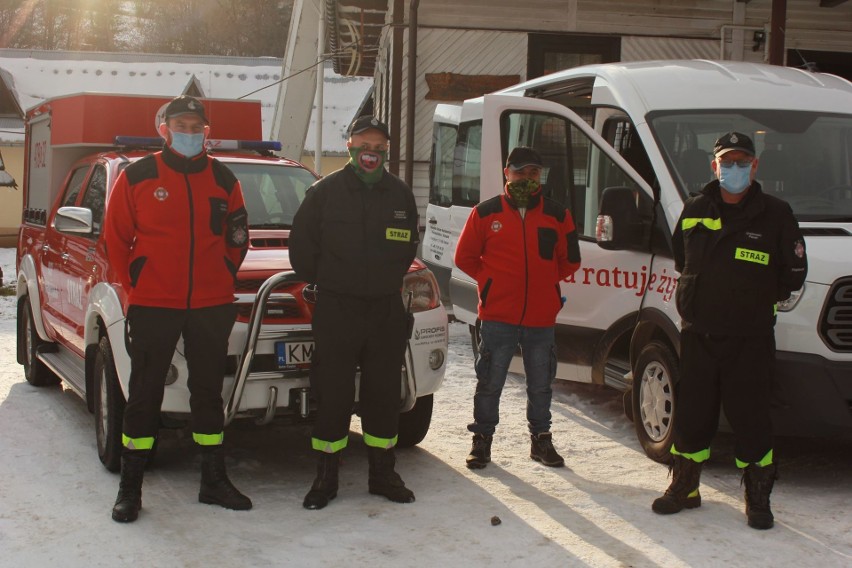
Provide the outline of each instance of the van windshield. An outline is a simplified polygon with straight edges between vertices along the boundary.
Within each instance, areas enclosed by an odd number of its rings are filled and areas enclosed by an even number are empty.
[[[305,196],[306,191],[317,179],[309,170],[296,166],[286,166],[274,162],[258,163],[247,163],[226,162],[228,167],[240,181],[244,198],[250,229],[286,229],[291,228],[294,216]]]
[[[696,192],[714,178],[710,165],[714,141],[726,132],[735,131],[744,133],[753,138],[759,162],[756,177],[765,192],[788,201],[799,221],[852,221],[852,116],[801,111],[755,110],[661,112],[649,114],[649,123],[662,148],[669,168],[684,197]]]

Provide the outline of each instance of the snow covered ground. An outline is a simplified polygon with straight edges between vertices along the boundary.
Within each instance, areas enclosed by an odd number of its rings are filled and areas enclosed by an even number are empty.
[[[93,419],[78,396],[61,387],[37,389],[28,385],[15,358],[15,296],[0,299],[0,567],[81,567],[360,566],[501,566],[677,567],[681,566],[852,566],[852,442],[779,439],[776,453],[782,472],[772,497],[777,527],[761,533],[745,526],[739,475],[733,464],[731,436],[720,435],[702,480],[703,507],[667,518],[653,514],[649,504],[667,485],[667,469],[645,458],[622,411],[619,393],[590,386],[558,383],[554,399],[554,440],[568,460],[565,469],[549,469],[528,459],[522,378],[511,376],[502,401],[502,423],[495,438],[492,465],[475,473],[463,466],[470,440],[465,424],[469,421],[475,380],[468,334],[461,324],[452,324],[449,367],[443,388],[436,395],[432,429],[420,447],[398,451],[398,469],[417,497],[416,504],[400,505],[366,493],[367,457],[359,435],[354,434],[345,455],[339,496],[323,511],[305,511],[300,504],[314,476],[315,460],[309,449],[309,428],[275,424],[264,427],[238,421],[226,431],[231,479],[255,501],[252,512],[235,512],[197,503],[199,460],[187,431],[164,431],[155,467],[146,474],[141,517],[136,523],[121,526],[109,518],[119,479],[101,466],[96,456]],[[0,264],[7,284],[14,275],[14,249],[0,249]],[[491,526],[494,515],[503,523]]]

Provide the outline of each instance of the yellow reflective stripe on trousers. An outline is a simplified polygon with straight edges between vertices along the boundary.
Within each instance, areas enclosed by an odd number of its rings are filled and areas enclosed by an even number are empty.
[[[767,453],[759,462],[754,462],[760,467],[767,467],[773,463],[773,451],[771,448]],[[737,458],[735,461],[738,468],[742,469],[748,467],[749,463],[741,461]]]
[[[131,438],[124,434],[122,434],[122,443],[124,447],[133,450],[149,450],[153,447],[155,439],[154,437]]]
[[[681,456],[691,460],[697,463],[701,463],[709,459],[710,455],[710,448],[693,453],[684,453],[677,450],[673,444],[670,451],[671,454]]]
[[[363,437],[364,441],[367,446],[372,447],[387,449],[392,448],[397,444],[398,436],[394,436],[392,439],[386,438],[382,438],[376,437],[364,432]]]
[[[686,231],[700,224],[711,230],[721,230],[722,226],[721,218],[714,219],[710,218],[684,218],[682,221],[682,230]]]
[[[198,444],[202,446],[212,446],[221,445],[223,442],[223,433],[213,434],[202,434],[193,432],[193,440]]]
[[[312,449],[326,453],[335,453],[347,447],[348,443],[348,437],[344,437],[344,438],[334,442],[326,441],[315,438],[311,438]]]
[[[735,251],[735,259],[764,265],[768,265],[770,254],[760,251],[738,247]]]

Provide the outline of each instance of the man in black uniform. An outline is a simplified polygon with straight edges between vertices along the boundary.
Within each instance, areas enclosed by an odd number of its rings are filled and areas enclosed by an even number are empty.
[[[768,500],[777,473],[773,458],[770,412],[770,392],[775,350],[774,327],[778,302],[786,299],[803,285],[807,270],[804,240],[788,203],[763,193],[754,178],[758,162],[752,140],[742,133],[731,132],[716,140],[712,168],[718,179],[687,200],[673,236],[675,267],[681,274],[677,287],[676,304],[682,319],[680,379],[676,386],[677,414],[673,434],[672,483],[663,496],[653,501],[653,511],[664,515],[700,506],[699,481],[702,464],[710,457],[710,444],[717,429],[721,404],[736,436],[735,454],[737,466],[744,470],[747,525],[757,529],[771,529],[774,521]]]
[[[317,286],[317,299],[312,322],[315,344],[311,380],[312,390],[319,403],[317,421],[312,433],[312,447],[319,452],[318,474],[302,505],[308,509],[323,509],[337,494],[340,451],[347,446],[350,421],[355,401],[355,373],[360,365],[359,403],[363,434],[369,457],[369,492],[402,503],[414,502],[414,496],[394,469],[399,416],[401,371],[408,333],[408,316],[401,297],[402,281],[415,255],[419,236],[417,206],[411,189],[400,179],[384,170],[389,138],[388,126],[370,116],[360,117],[351,124],[347,145],[351,159],[347,165],[312,185],[295,216],[289,242],[290,261],[298,276]]]

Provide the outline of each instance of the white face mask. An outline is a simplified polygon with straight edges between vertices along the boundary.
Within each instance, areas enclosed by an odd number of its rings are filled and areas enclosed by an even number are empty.
[[[739,166],[735,164],[730,166],[719,166],[719,181],[721,186],[728,192],[732,194],[740,194],[748,188],[751,182],[750,177],[751,165],[745,166]]]
[[[171,140],[170,147],[176,152],[186,157],[193,157],[201,153],[203,149],[204,133],[188,134],[170,130],[171,136]]]

